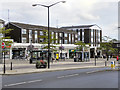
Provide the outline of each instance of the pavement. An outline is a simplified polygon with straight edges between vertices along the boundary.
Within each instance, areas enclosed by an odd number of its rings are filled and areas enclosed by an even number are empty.
[[[89,68],[95,68],[106,67],[110,67],[111,65],[111,61],[116,61],[116,68],[118,65],[118,63],[115,58],[109,59],[108,63],[107,61],[107,66],[105,66],[105,63],[106,59],[104,59],[100,58],[95,61],[97,62],[96,67],[94,63],[95,63],[94,57],[93,59],[89,59],[91,60],[87,62],[74,62],[74,60],[72,59],[67,59],[64,61],[62,60],[58,61],[50,62],[50,66],[49,70],[48,68],[43,68],[37,69],[35,68],[35,64],[29,64],[29,61],[25,60],[6,60],[6,70],[5,74],[3,72],[3,64],[0,64],[0,75],[15,75],[24,74],[34,73],[47,72],[57,71],[64,70],[78,69]],[[11,61],[13,64],[12,63],[13,70],[10,70],[11,65]]]

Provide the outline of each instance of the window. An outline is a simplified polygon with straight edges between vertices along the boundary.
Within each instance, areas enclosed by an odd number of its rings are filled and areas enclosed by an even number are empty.
[[[53,40],[54,36],[54,32],[50,33],[52,34],[51,37]]]
[[[77,34],[75,34],[75,38],[77,38]]]
[[[43,35],[43,31],[40,31],[40,35]]]
[[[67,44],[67,41],[69,40],[65,40],[65,44]]]
[[[78,40],[75,40],[75,44],[77,41]]]
[[[26,29],[22,29],[22,34],[26,34]]]
[[[58,40],[56,40],[56,43],[58,43]]]
[[[84,43],[84,29],[82,29],[82,40]]]
[[[43,39],[40,39],[40,42],[43,42]]]
[[[62,33],[59,33],[59,36],[62,37]]]
[[[72,34],[72,42],[74,42],[74,34]]]
[[[68,37],[67,34],[68,33],[65,33],[65,37]]]
[[[38,43],[38,39],[37,36],[38,38],[37,31],[35,31],[35,32],[35,43]]]
[[[58,39],[58,33],[56,33],[56,39]]]
[[[22,37],[22,43],[26,43],[26,38],[24,37]]]
[[[29,44],[31,42],[32,36],[32,30],[29,30]]]
[[[61,44],[61,40],[59,40],[60,42],[59,43]]]
[[[69,34],[69,43],[71,43],[71,34]]]

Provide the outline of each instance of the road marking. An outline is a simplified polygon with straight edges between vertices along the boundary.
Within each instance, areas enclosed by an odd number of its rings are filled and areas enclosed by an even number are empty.
[[[6,87],[15,86],[25,84],[30,83],[39,82],[43,80],[32,80],[34,81],[30,81],[17,83],[12,84],[4,85]]]
[[[57,77],[58,78],[62,78],[75,76],[80,75],[78,74],[71,74],[73,75],[69,75]]]
[[[35,80],[33,81],[28,81],[27,83],[39,82],[43,80]]]
[[[95,73],[99,71],[100,70],[96,70],[96,71],[85,72],[88,74]]]
[[[24,84],[27,82],[21,82],[19,83],[11,84],[7,85],[3,85],[7,87],[9,86],[12,86]]]
[[[74,74],[72,75],[68,75],[64,77],[70,77],[80,75],[78,74]]]
[[[59,76],[61,77],[56,77],[59,78],[64,78],[66,76]]]

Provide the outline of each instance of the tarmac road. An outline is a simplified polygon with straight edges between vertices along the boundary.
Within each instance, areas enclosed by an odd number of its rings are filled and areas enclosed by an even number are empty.
[[[83,69],[71,70],[59,71],[51,72],[35,73],[30,74],[16,75],[7,76],[3,76],[3,88],[118,88],[118,71],[107,71],[99,72],[99,70],[104,70],[107,68],[91,68],[87,69]]]

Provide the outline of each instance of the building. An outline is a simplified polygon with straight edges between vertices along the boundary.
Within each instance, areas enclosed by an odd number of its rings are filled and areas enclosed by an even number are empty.
[[[10,33],[5,35],[5,36],[9,36],[10,38],[14,40],[14,42],[11,48],[12,48],[11,54],[10,58],[13,59],[11,58],[15,58],[18,56],[26,57],[25,56],[28,52],[27,53],[27,48],[30,44],[32,40],[32,45],[34,45],[34,49],[41,49],[42,45],[43,46],[42,42],[44,42],[44,39],[39,37],[40,36],[44,36],[46,33],[43,32],[43,30],[47,30],[48,28],[44,26],[34,25],[21,23],[13,22],[9,22],[6,26],[5,24],[6,29],[8,28],[13,29]],[[50,27],[50,33],[56,37],[54,38],[58,39],[52,42],[52,44],[54,44],[58,43],[58,45],[56,45],[59,52],[56,53],[59,53],[59,56],[61,55],[60,52],[61,53],[67,58],[69,58],[70,54],[69,56],[69,51],[70,49],[74,49],[75,47],[74,43],[77,42],[78,39],[77,34],[75,31],[69,30],[69,31],[64,29],[58,28],[54,28]],[[60,49],[59,51],[59,47],[62,45],[65,49],[61,51]]]
[[[0,63],[2,63],[2,48],[1,48],[1,43],[0,43]],[[0,28],[3,28],[4,24],[5,23],[4,20],[0,19]],[[2,33],[0,33],[0,39],[3,37]],[[0,41],[1,42],[1,41]]]
[[[90,57],[93,58],[95,54],[99,56],[100,56],[100,51],[97,50],[98,47],[100,47],[100,42],[102,42],[102,30],[98,25],[94,24],[95,25],[84,25],[76,26],[72,26],[60,27],[63,29],[72,30],[77,32],[78,37],[78,41],[81,41],[87,44],[88,43],[92,44],[91,45],[90,50],[90,55],[91,53]]]

